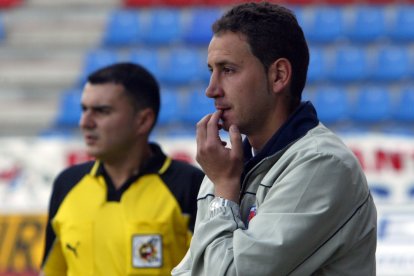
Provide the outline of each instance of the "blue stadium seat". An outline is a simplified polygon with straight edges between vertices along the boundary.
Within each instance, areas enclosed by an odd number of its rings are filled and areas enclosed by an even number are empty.
[[[368,78],[370,74],[370,66],[368,60],[368,54],[364,48],[353,46],[341,46],[343,47],[338,47],[333,58],[332,66],[329,71],[330,78],[335,81],[347,82],[356,81],[360,81],[364,80]]]
[[[326,43],[333,42],[343,37],[344,31],[344,22],[343,9],[339,7],[329,6],[316,6],[313,8],[309,8],[310,14],[306,14],[305,10],[301,20],[303,20],[302,27],[304,31],[306,37],[310,43]]]
[[[409,51],[406,47],[396,46],[387,46],[380,48],[374,52],[374,66],[373,79],[379,81],[393,81],[402,80],[410,77],[413,64],[412,64]]]
[[[403,88],[400,92],[400,94],[395,106],[394,105],[393,114],[393,119],[394,119],[399,122],[406,123],[410,123],[414,125],[414,88],[412,87],[406,87],[408,88]]]
[[[165,8],[156,8],[148,10],[148,14],[149,18],[143,35],[144,40],[146,44],[160,45],[164,45],[171,44],[178,42],[181,38],[183,34],[183,24],[181,20],[181,9]]]
[[[150,48],[146,48],[144,49],[140,49],[132,50],[129,55],[129,59],[131,62],[136,63],[141,65],[147,69],[158,79],[161,77],[161,73],[160,56],[159,52],[155,49],[151,50]]]
[[[328,79],[328,58],[326,57],[324,49],[319,47],[310,47],[309,52],[310,50],[310,58],[307,79],[308,82],[311,83],[322,81]]]
[[[201,119],[206,115],[215,111],[214,100],[209,98],[205,94],[205,89],[204,87],[197,90],[190,91],[187,95],[188,97],[186,103],[185,109],[183,109],[183,113],[182,115],[183,121],[191,125],[194,125]]]
[[[195,8],[189,10],[190,14],[190,21],[186,24],[187,28],[184,35],[184,41],[191,44],[208,45],[209,42],[212,36],[212,32],[211,28],[212,24],[221,14],[221,10],[218,8]]]
[[[172,89],[161,89],[161,103],[159,115],[158,120],[158,124],[161,125],[165,125],[175,123],[180,121],[181,108],[179,96],[179,91]]]
[[[394,40],[407,42],[414,41],[414,5],[401,5],[396,7],[395,12],[389,28],[389,34],[390,38],[394,39]]]
[[[4,39],[6,37],[6,33],[3,20],[2,16],[0,14],[0,41]]]
[[[298,22],[301,27],[304,28],[305,20],[305,11],[307,10],[307,6],[305,5],[293,5],[289,6],[289,9],[293,11]]]
[[[317,111],[318,117],[321,122],[327,124],[331,124],[336,123],[347,120],[349,117],[350,105],[348,93],[346,89],[342,87],[337,86],[335,87],[323,87],[316,90],[316,94],[314,98],[313,102]]]
[[[383,6],[372,5],[370,6],[363,6],[355,5],[352,9],[352,13],[349,21],[346,25],[346,36],[354,42],[360,42],[364,43],[373,41],[386,36],[386,20]]]
[[[95,49],[87,53],[85,57],[84,56],[84,61],[80,79],[80,85],[84,84],[86,80],[88,75],[97,70],[105,66],[106,66],[110,65],[119,61],[119,58],[117,53],[113,51],[99,49]]]
[[[411,187],[408,188],[407,192],[408,196],[410,199],[414,199],[414,182],[413,184],[412,182]]]
[[[82,113],[81,106],[81,101],[82,89],[74,89],[63,92],[60,98],[59,107],[57,117],[55,123],[55,128],[77,128],[79,123],[80,118]]]
[[[351,115],[352,119],[357,123],[369,124],[374,123],[381,123],[386,121],[391,118],[392,110],[392,106],[390,92],[387,88],[378,86],[370,86],[368,87],[362,87],[357,91],[356,100]]]
[[[207,62],[207,51],[202,50],[199,57],[199,63],[198,67],[200,71],[200,78],[204,83],[207,86],[210,80],[211,73],[208,67]]]
[[[190,48],[175,48],[168,52],[166,57],[162,62],[162,66],[161,81],[169,85],[180,85],[189,84],[195,82],[200,81],[202,72],[202,67],[205,71],[205,62],[204,57],[199,50]]]
[[[107,22],[105,27],[103,41],[104,45],[113,46],[124,46],[137,44],[142,39],[141,35],[143,31],[142,25],[140,22],[140,13],[135,10],[115,10],[110,14]]]

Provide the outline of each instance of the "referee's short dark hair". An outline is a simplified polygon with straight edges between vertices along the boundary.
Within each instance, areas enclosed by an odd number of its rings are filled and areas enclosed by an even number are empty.
[[[154,125],[156,123],[160,108],[160,90],[158,82],[152,74],[146,69],[140,65],[128,62],[116,63],[99,69],[88,76],[88,83],[93,85],[110,83],[122,85],[127,95],[132,101],[133,106],[138,110],[145,108],[150,108],[154,111],[155,117]]]

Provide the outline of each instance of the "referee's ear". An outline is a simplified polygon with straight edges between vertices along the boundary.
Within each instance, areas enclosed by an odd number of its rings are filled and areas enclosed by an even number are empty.
[[[138,134],[143,135],[150,133],[155,121],[155,115],[154,111],[150,108],[145,108],[138,111],[137,110],[135,121],[135,130],[136,128]]]

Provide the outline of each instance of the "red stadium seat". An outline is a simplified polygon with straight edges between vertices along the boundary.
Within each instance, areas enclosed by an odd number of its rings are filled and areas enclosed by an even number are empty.
[[[161,4],[161,0],[123,0],[123,2],[124,6],[129,7],[135,7],[150,6],[154,6],[160,4]]]
[[[320,1],[324,4],[340,5],[344,5],[351,4],[351,5],[360,3],[362,1],[356,0],[323,0],[325,1]]]
[[[162,0],[163,4],[170,6],[190,6],[197,5],[202,3],[202,0]]]
[[[249,1],[232,0],[201,0],[202,3],[208,5],[218,5],[222,6],[227,5],[231,5],[244,2],[248,2]]]
[[[123,0],[124,6],[129,7],[133,7],[154,6],[175,6],[180,7],[197,5],[199,4],[203,4],[203,0]],[[216,1],[219,2],[221,1]]]
[[[5,9],[14,7],[19,5],[22,4],[22,0],[0,0],[0,9]]]
[[[399,2],[400,2],[402,1],[394,0],[364,0],[363,2],[367,4],[376,4],[380,5],[389,4],[395,4]]]
[[[316,0],[287,0],[283,1],[287,4],[298,5],[308,5],[317,4],[321,2],[317,0]]]

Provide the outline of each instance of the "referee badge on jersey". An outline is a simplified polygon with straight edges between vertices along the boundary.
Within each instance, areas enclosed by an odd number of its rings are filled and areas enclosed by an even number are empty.
[[[152,235],[148,234],[149,235],[134,235],[132,238],[132,266],[135,268],[157,268],[162,266],[162,258],[163,252],[162,243],[162,239],[161,235],[156,234]]]

